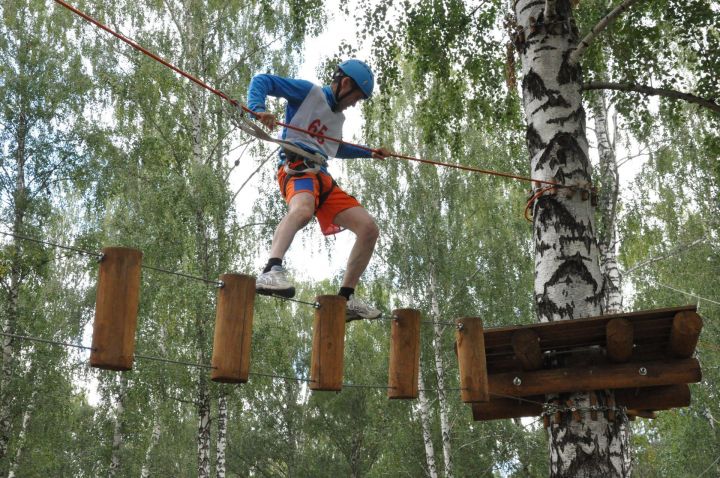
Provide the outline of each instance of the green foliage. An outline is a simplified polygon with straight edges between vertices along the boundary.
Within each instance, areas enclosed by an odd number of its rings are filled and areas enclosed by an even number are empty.
[[[0,159],[0,218],[5,228],[94,250],[115,244],[141,248],[145,264],[212,279],[228,271],[251,271],[258,250],[264,250],[286,206],[272,193],[240,206],[253,212],[242,225],[228,178],[235,168],[236,147],[247,139],[232,128],[233,111],[214,97],[59,8],[30,0],[3,3],[0,30],[0,90],[3,96]],[[202,389],[209,389],[214,431],[217,397],[226,396],[229,404],[227,468],[231,476],[423,476],[427,471],[417,402],[386,400],[389,323],[349,323],[346,336],[345,380],[351,384],[342,393],[310,393],[304,380],[309,370],[312,310],[301,305],[257,298],[250,382],[241,386],[209,384],[207,370],[139,360],[127,378],[124,412],[118,415],[119,375],[87,369],[86,354],[44,344],[13,341],[14,367],[3,394],[12,418],[10,447],[0,466],[3,475],[19,450],[18,476],[96,476],[108,473],[115,423],[121,424],[120,476],[136,476],[147,463],[152,476],[197,476],[198,407]],[[362,288],[387,312],[397,306],[419,307],[425,320],[449,321],[460,316],[480,316],[488,326],[532,322],[531,230],[522,218],[527,186],[514,182],[390,159],[384,162],[350,161],[347,170],[361,201],[377,219],[382,231],[376,258]],[[367,143],[387,145],[405,154],[526,175],[527,163],[518,95],[504,85],[505,53],[501,2],[420,1],[340,3],[355,16],[372,48],[381,91],[365,108]],[[717,118],[663,100],[652,118],[643,98],[618,93],[614,99],[635,137],[662,142],[637,182],[621,223],[621,261],[626,269],[661,256],[630,274],[636,308],[671,306],[692,300],[658,282],[717,300],[720,175]],[[318,33],[326,20],[321,1],[284,2],[158,1],[87,4],[92,14],[241,101],[252,73],[266,71],[287,75],[295,71],[304,36]],[[717,16],[714,2],[638,3],[592,46],[582,62],[589,79],[650,82],[712,96],[717,89]],[[21,277],[15,332],[73,343],[86,342],[94,304],[97,269],[93,261],[34,243],[4,240],[0,245],[0,273],[6,293],[12,277]],[[660,414],[659,420],[634,424],[637,476],[709,476],[718,451],[718,306],[701,299],[705,327],[699,348],[705,380],[694,387],[692,408]],[[209,364],[216,290],[204,283],[144,269],[137,336],[138,354]],[[473,423],[469,409],[450,391],[448,409],[455,476],[546,476],[546,437],[538,425],[505,421]],[[433,325],[422,324],[422,371],[431,404],[430,425],[438,462],[442,459],[435,359],[445,362],[445,387],[458,388],[453,328],[439,326],[439,356],[433,354]],[[575,14],[581,31],[586,31],[609,9],[606,2],[581,2]],[[300,300],[312,301],[315,293],[335,291],[339,278],[316,284],[300,284]],[[338,58],[355,54],[361,45],[342,44],[320,69],[328,73]],[[275,189],[273,167],[258,172],[264,187]],[[147,458],[154,423],[160,423],[160,439]],[[31,411],[25,442],[20,440],[23,413]],[[22,127],[26,127],[24,164],[19,164]],[[97,392],[88,395],[77,385],[97,382]],[[28,188],[19,193],[16,178],[24,171]],[[265,146],[252,144],[257,156],[271,153]],[[247,157],[239,158],[246,171],[256,168]],[[9,295],[3,294],[3,320],[8,314]]]

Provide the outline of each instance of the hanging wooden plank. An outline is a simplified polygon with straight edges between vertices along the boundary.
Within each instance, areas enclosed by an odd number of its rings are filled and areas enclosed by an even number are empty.
[[[489,400],[488,379],[487,372],[482,319],[476,318],[463,318],[456,321],[458,328],[456,336],[458,355],[461,390],[461,398],[463,402],[485,402]]]
[[[139,250],[121,247],[107,247],[102,250],[103,255],[100,264],[96,298],[95,317],[93,325],[92,349],[90,357],[90,365],[98,368],[121,371],[132,369],[135,346],[135,337],[139,300],[142,254]]]
[[[310,389],[318,391],[341,391],[343,374],[344,358],[344,347],[346,299],[338,295],[325,295],[316,297],[320,307],[315,310],[314,329],[311,362],[311,374]]]
[[[523,370],[536,370],[541,368],[543,364],[543,354],[540,345],[540,340],[537,333],[529,329],[519,329],[512,334],[511,341],[515,356],[522,366]]]
[[[607,355],[610,361],[618,363],[627,362],[633,354],[634,332],[634,327],[630,321],[624,318],[616,318],[607,322],[606,329],[607,344],[606,345]]]
[[[219,278],[223,283],[223,287],[219,289],[217,296],[216,318],[213,350],[211,379],[216,382],[229,383],[247,383],[249,372],[255,292],[255,276],[236,274],[224,274]]]
[[[703,324],[700,316],[696,313],[692,311],[684,311],[678,313],[674,316],[670,335],[669,348],[671,352],[675,357],[684,358],[691,357],[695,350]]]
[[[488,375],[489,385],[491,393],[510,396],[523,396],[570,392],[585,390],[595,390],[666,385],[698,382],[702,378],[699,362],[695,359],[689,359],[641,362],[572,368],[563,368],[548,370],[510,372]]]
[[[391,327],[391,342],[388,379],[388,399],[415,399],[418,395],[418,382],[420,347],[420,311],[415,309],[397,309],[393,311],[393,319]]]

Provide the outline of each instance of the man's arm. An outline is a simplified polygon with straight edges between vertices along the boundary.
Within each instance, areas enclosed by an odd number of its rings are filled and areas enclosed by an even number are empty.
[[[312,83],[308,81],[281,77],[275,75],[265,74],[260,74],[253,77],[250,83],[248,91],[248,107],[253,111],[259,113],[266,111],[265,101],[267,96],[271,96],[284,98],[291,103],[301,103],[313,87]]]
[[[379,148],[375,150],[362,148],[345,143],[341,143],[338,149],[336,157],[344,159],[359,158],[368,158],[383,159],[394,154],[392,151],[384,147]]]

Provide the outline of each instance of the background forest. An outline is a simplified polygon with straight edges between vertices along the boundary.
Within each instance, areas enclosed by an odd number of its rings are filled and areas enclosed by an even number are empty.
[[[250,382],[239,387],[209,381],[216,294],[215,284],[149,269],[143,269],[136,353],[183,363],[136,360],[133,371],[121,373],[90,369],[87,349],[92,328],[98,265],[94,253],[114,244],[141,249],[147,265],[213,281],[226,272],[256,274],[285,206],[275,189],[275,150],[240,131],[230,106],[49,0],[6,0],[0,6],[0,302],[2,365],[0,380],[0,477],[160,476],[165,477],[477,476],[548,477],[548,434],[539,419],[474,422],[470,408],[460,401],[452,319],[481,316],[486,327],[537,322],[541,316],[535,299],[534,226],[522,216],[531,185],[511,180],[391,159],[334,161],[331,170],[376,218],[382,234],[361,291],[387,311],[400,306],[422,310],[420,397],[415,401],[386,399],[389,322],[351,322],[346,333],[345,382],[357,385],[338,393],[309,391],[301,378],[308,376],[313,310],[301,304],[258,298],[256,302]],[[696,355],[703,367],[703,381],[692,386],[692,405],[628,423],[630,451],[618,476],[665,477],[720,476],[720,166],[720,2],[705,0],[541,2],[564,21],[531,17],[532,28],[521,25],[523,1],[375,0],[324,2],[317,0],[168,0],[147,2],[78,0],[76,6],[244,104],[249,79],[260,71],[293,77],[304,63],[304,43],[322,33],[334,14],[354,19],[358,36],[325,46],[316,79],[327,82],[337,60],[354,54],[367,59],[377,73],[376,96],[362,106],[363,127],[356,140],[373,146],[386,145],[403,154],[530,176],[533,139],[526,130],[528,77],[521,45],[535,30],[557,24],[582,38],[617,5],[627,8],[578,54],[593,183],[600,189],[594,231],[603,286],[603,313],[697,304],[705,323]],[[300,256],[325,253],[340,265],[348,232],[329,241],[320,238],[314,225],[296,239],[289,264],[298,274],[300,300],[336,291],[342,271],[311,283],[302,269],[314,267]]]

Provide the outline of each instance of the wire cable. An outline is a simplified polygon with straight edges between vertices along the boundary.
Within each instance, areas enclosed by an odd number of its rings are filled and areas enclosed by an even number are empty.
[[[148,356],[146,355],[136,354],[133,356],[137,359],[140,359],[159,362],[173,364],[182,365],[192,367],[202,368],[209,369],[216,369],[216,367],[209,365],[201,364],[190,362],[168,359],[160,357]]]
[[[265,297],[278,299],[288,301],[294,302],[302,304],[311,306],[316,309],[320,309],[321,305],[317,302],[313,302],[305,301],[298,299],[286,297],[274,294],[257,294],[257,295]]]
[[[179,272],[172,271],[148,265],[142,264],[141,266],[142,268],[156,271],[168,274],[195,280],[214,285],[219,288],[225,287],[223,281],[217,281],[200,277],[194,276],[187,274]]]
[[[94,351],[96,348],[81,345],[64,342],[56,341],[53,340],[14,334],[4,332],[0,332],[0,335],[12,338],[48,344],[81,349]]]
[[[658,282],[652,279],[647,278],[643,277],[639,277],[638,279],[647,283],[653,284],[694,298],[698,300],[702,300],[716,305],[720,305],[720,301],[718,301],[706,298],[693,293],[672,287]]]
[[[58,248],[71,251],[82,254],[98,258],[102,258],[102,253],[90,251],[83,249],[70,246],[63,245],[26,236],[4,231],[0,231],[0,234],[31,242],[47,245]]]
[[[382,315],[374,319],[354,319],[349,322],[360,320],[368,320],[369,322],[382,321],[396,321],[399,319],[395,316],[391,316],[389,317]],[[436,325],[458,326],[458,324],[451,322],[438,321],[426,320],[419,321],[422,323]]]
[[[136,353],[133,358],[138,359],[178,365],[208,369],[217,369],[215,366],[186,361],[176,360]],[[14,334],[0,332],[0,335],[25,340],[73,348],[95,351],[95,348],[71,343]],[[316,382],[314,380],[303,377],[294,377],[257,372],[249,372],[250,375],[294,381],[310,383]],[[396,387],[381,385],[365,384],[343,383],[342,387],[352,388],[381,389],[395,389]],[[461,388],[445,388],[444,391],[455,391],[462,390]],[[424,391],[439,391],[442,389],[424,389]]]

